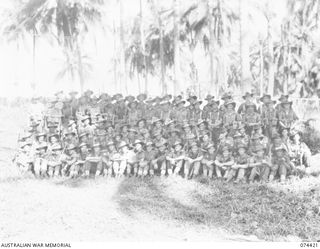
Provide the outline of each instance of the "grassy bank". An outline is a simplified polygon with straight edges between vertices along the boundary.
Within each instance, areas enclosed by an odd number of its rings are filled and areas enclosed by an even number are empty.
[[[196,181],[185,181],[181,179],[168,179],[164,181],[160,179],[155,179],[140,181],[133,179],[123,181],[115,198],[117,199],[123,212],[130,216],[134,216],[137,211],[154,215],[166,220],[173,220],[191,225],[201,225],[218,227],[232,233],[246,235],[254,235],[263,240],[301,240],[314,241],[320,238],[320,182],[318,178],[311,177],[307,179],[295,180],[284,185],[277,184],[259,185],[250,185],[244,184],[240,185],[226,184],[222,182],[202,180]]]

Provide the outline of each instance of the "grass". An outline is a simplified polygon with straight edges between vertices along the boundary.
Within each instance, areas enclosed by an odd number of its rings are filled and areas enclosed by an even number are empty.
[[[118,193],[115,197],[124,213],[132,217],[138,211],[154,215],[165,220],[174,220],[183,224],[212,226],[224,229],[228,232],[243,235],[254,235],[263,240],[274,241],[293,239],[297,240],[314,241],[320,239],[320,182],[318,178],[311,177],[307,180],[296,180],[284,185],[276,184],[260,185],[256,184],[252,185],[243,184],[239,185],[227,184],[220,181],[208,181],[203,179],[196,181],[185,181],[181,179],[167,179],[163,181],[159,179],[138,180],[132,179],[123,182],[119,188]],[[302,185],[296,189],[292,187],[295,183]]]

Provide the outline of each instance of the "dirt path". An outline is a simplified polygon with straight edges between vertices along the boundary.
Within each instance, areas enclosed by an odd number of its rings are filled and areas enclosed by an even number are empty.
[[[0,239],[7,241],[99,241],[121,240],[138,241],[145,240],[149,241],[154,240],[169,241],[173,240],[224,241],[228,240],[237,241],[256,241],[257,237],[232,235],[216,228],[201,224],[194,225],[187,222],[176,221],[175,219],[162,219],[138,208],[129,214],[125,212],[118,199],[126,192],[119,191],[124,180],[109,179],[68,181],[64,179],[50,180],[39,180],[22,176],[16,168],[10,166],[10,161],[14,153],[14,149],[16,145],[17,131],[23,127],[27,118],[24,111],[13,109],[2,109],[0,117],[3,121],[0,125],[0,133],[2,137],[0,143]],[[192,199],[185,198],[188,193],[171,191],[167,192],[168,198],[172,198],[186,206],[194,206]]]

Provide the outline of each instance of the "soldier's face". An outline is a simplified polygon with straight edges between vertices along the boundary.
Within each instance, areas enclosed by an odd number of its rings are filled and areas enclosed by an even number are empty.
[[[268,103],[267,106],[268,109],[272,109],[273,108],[273,104],[272,103]]]
[[[203,123],[202,122],[199,126],[200,131],[201,130],[204,130],[205,128],[205,124]]]
[[[258,134],[262,134],[262,128],[258,128],[257,130],[256,128],[256,133]]]
[[[294,141],[299,142],[300,140],[300,135],[298,133],[294,135]]]
[[[88,140],[88,137],[86,136],[82,136],[84,137],[81,137],[80,141],[81,139],[81,143],[84,142],[85,144]]]
[[[160,146],[159,149],[160,152],[164,152],[165,150],[165,146]]]
[[[138,127],[141,128],[145,127],[144,126],[143,121],[139,121],[138,123]]]
[[[99,140],[100,143],[104,148],[107,143],[106,139],[102,138],[100,139]]]
[[[178,145],[176,145],[174,149],[175,149],[176,152],[180,151],[182,148],[180,144]]]
[[[69,152],[71,156],[74,156],[76,154],[76,150],[70,150]]]
[[[245,132],[245,130],[246,129],[243,128],[239,129],[239,132],[242,134],[246,133]]]
[[[220,138],[221,139],[225,139],[227,135],[227,133],[221,133]]]
[[[212,109],[215,110],[219,109],[218,108],[218,105],[214,102],[212,105]]]
[[[263,102],[264,104],[268,103],[269,99],[270,98],[263,98]]]
[[[55,150],[54,153],[55,151],[56,155],[61,155],[62,154],[62,150]]]
[[[262,150],[258,150],[257,153],[258,156],[262,157],[264,155],[264,151]]]
[[[215,148],[214,147],[210,147],[208,151],[210,153],[208,154],[213,154],[215,152]]]
[[[178,134],[176,132],[172,132],[171,135],[173,137],[177,137]]]
[[[94,152],[96,153],[100,153],[101,150],[100,147],[94,147]]]
[[[89,149],[85,146],[84,146],[80,148],[80,150],[82,153],[86,153],[88,150]]]
[[[282,132],[282,136],[287,137],[288,136],[288,132],[285,128]]]
[[[203,137],[203,141],[205,142],[209,141],[209,137],[206,133]]]
[[[191,131],[190,127],[186,127],[185,130],[186,133],[192,132]]]
[[[228,111],[232,111],[233,110],[233,106],[234,105],[231,104],[227,105],[227,109]]]
[[[244,155],[245,151],[245,149],[243,148],[239,148],[238,152],[240,156],[241,155]]]
[[[51,143],[56,143],[58,141],[56,137],[54,136],[52,137],[51,138]]]
[[[278,150],[277,149],[276,154],[278,157],[282,157],[283,155],[283,150]]]
[[[198,147],[197,146],[193,146],[192,149],[191,149],[193,153],[197,153],[198,151]]]
[[[224,157],[228,157],[229,155],[229,151],[228,150],[224,150],[223,153],[223,154]]]
[[[45,137],[44,136],[40,136],[38,139],[39,142],[43,142]]]
[[[146,149],[146,151],[150,152],[151,150],[152,152],[152,146],[147,146]]]
[[[125,146],[121,148],[121,151],[124,153],[128,151],[128,147],[126,146]]]
[[[284,108],[285,110],[289,110],[291,105],[289,104],[284,104]]]
[[[42,149],[41,148],[39,152],[41,153],[39,154],[44,154],[46,151],[47,150],[43,148]]]
[[[247,109],[248,113],[253,113],[254,111],[254,107],[251,107],[251,106]]]
[[[23,151],[26,152],[30,151],[31,149],[31,145],[26,145],[23,147]]]
[[[135,145],[135,149],[138,151],[140,151],[142,149],[142,145],[139,143]]]
[[[161,122],[159,121],[155,123],[156,128],[161,128]]]

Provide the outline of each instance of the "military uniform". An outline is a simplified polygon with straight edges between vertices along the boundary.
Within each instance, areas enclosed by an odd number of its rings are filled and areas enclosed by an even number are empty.
[[[216,152],[214,146],[214,144],[210,143],[203,147],[204,155],[203,153],[203,158],[201,162],[203,166],[203,174],[204,176],[209,178],[210,180],[213,176],[214,170],[214,163],[216,159]]]
[[[227,179],[228,179],[228,176],[232,166],[233,166],[234,162],[234,159],[227,146],[223,148],[222,148],[220,153],[217,156],[215,161],[216,169],[216,174],[218,178],[224,177],[222,178]]]
[[[296,114],[293,110],[292,108],[288,109],[284,109],[283,107],[278,113],[278,117],[280,126],[285,127],[286,129],[286,127],[290,128],[298,118]],[[285,102],[281,104],[291,104],[291,102]]]
[[[185,152],[183,149],[183,145],[180,141],[176,141],[172,146],[173,149],[171,153],[168,154],[167,158],[169,166],[169,176],[172,172],[174,175],[178,175],[182,169],[184,161],[185,153]]]
[[[258,153],[258,151],[263,151],[263,147],[262,146],[258,146],[256,150],[257,152],[250,160],[249,166],[251,169],[250,175],[249,178],[249,182],[253,182],[254,181],[256,176],[259,176],[260,180],[265,181],[267,181],[269,176],[270,170],[270,164],[271,166],[270,158],[263,153],[265,152],[259,152],[263,155],[256,154]]]

